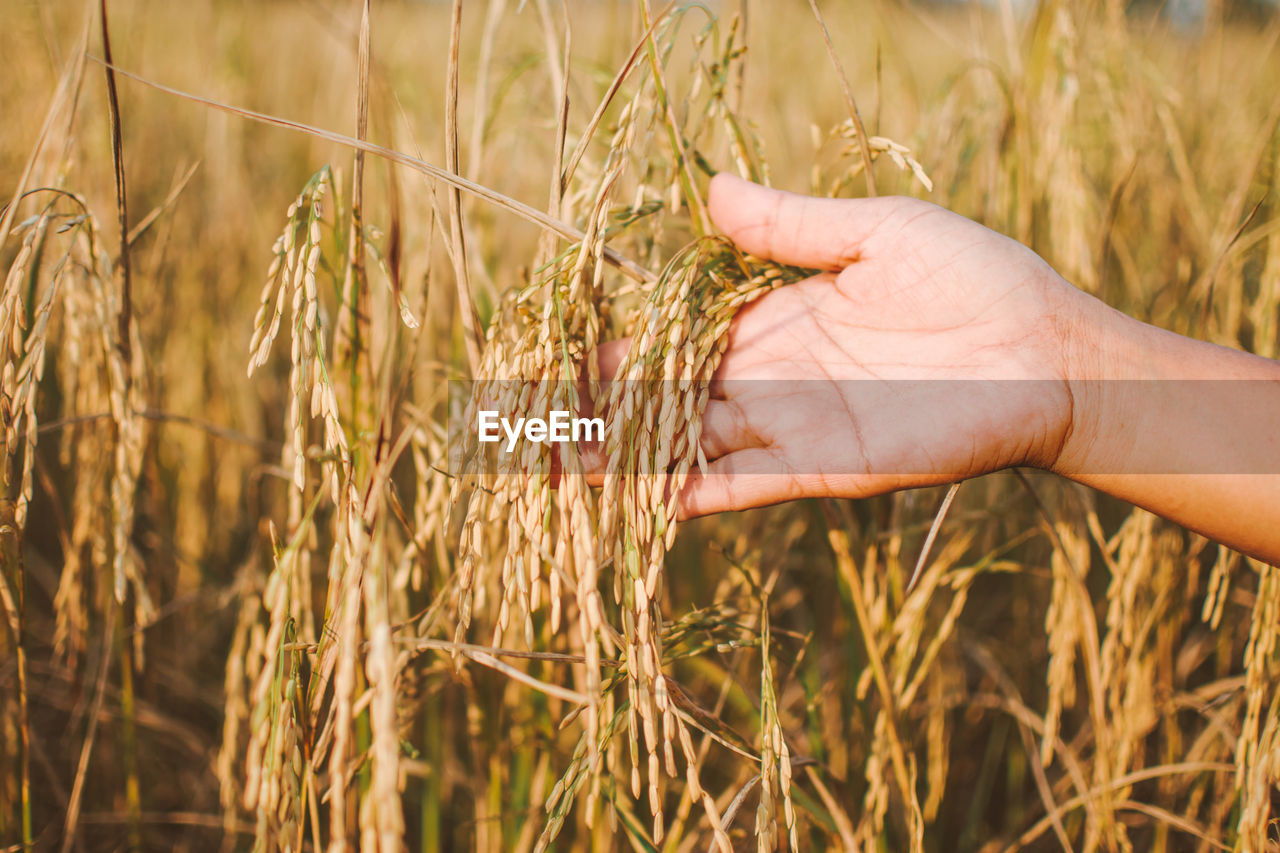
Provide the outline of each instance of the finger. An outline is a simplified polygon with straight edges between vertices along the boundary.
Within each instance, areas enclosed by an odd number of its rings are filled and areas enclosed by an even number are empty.
[[[699,441],[705,459],[713,461],[730,454],[747,449],[764,447],[767,443],[753,431],[739,405],[734,402],[711,400],[702,416],[702,429]],[[608,461],[603,442],[590,441],[573,444],[571,450],[559,449],[556,458],[556,471],[560,471],[562,460],[561,454],[573,452],[577,459],[575,469],[584,473],[588,484],[597,486],[603,483]]]
[[[954,478],[936,474],[874,474],[847,472],[833,475],[816,472],[801,473],[794,469],[776,449],[750,448],[731,453],[709,464],[705,475],[695,471],[691,473],[679,496],[678,519],[685,520],[726,511],[739,511],[767,506],[797,499],[823,497],[864,498],[900,490],[951,483]]]
[[[603,443],[593,441],[558,445],[553,460],[553,474],[558,475],[553,481],[553,488],[558,488],[560,475],[582,476],[588,486],[598,487],[604,484],[607,468],[607,460]],[[573,454],[572,460],[567,458],[567,454]]]
[[[737,451],[768,446],[766,442],[760,438],[752,428],[740,405],[736,402],[712,399],[708,403],[702,417],[702,429],[699,444],[707,460],[715,460]]]
[[[679,496],[679,519],[687,519],[720,512],[744,510],[804,497],[801,485],[788,471],[781,456],[774,451],[761,448],[750,448],[731,453],[711,463],[705,475],[696,472],[691,474]]]
[[[630,342],[630,338],[622,338],[601,343],[597,346],[595,353],[599,370],[598,376],[605,381],[613,379],[626,355]],[[586,378],[585,363],[582,369],[582,379]]]
[[[767,188],[726,173],[720,173],[711,181],[709,208],[714,223],[740,248],[750,253],[782,263],[829,270],[840,270],[862,258],[866,240],[884,220],[891,199],[822,199]]]

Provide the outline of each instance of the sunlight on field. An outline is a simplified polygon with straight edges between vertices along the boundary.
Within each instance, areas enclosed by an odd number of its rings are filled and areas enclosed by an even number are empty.
[[[808,2],[726,1],[663,11],[655,3],[465,2],[456,64],[450,62],[450,3],[372,3],[363,74],[360,2],[109,2],[110,49],[118,69],[201,98],[370,141],[467,178],[505,198],[495,203],[349,146],[196,103],[116,75],[130,239],[123,255],[99,5],[0,0],[0,198],[10,203],[0,221],[6,451],[0,656],[0,849],[236,849],[605,850],[806,849],[913,850],[1275,850],[1280,748],[1280,573],[1149,514],[1045,473],[1004,471],[967,483],[946,516],[917,586],[907,585],[945,490],[929,489],[860,501],[805,501],[674,525],[661,490],[641,477],[593,491],[572,470],[555,490],[545,454],[509,475],[449,476],[449,379],[561,379],[596,343],[630,333],[640,316],[682,342],[670,357],[710,366],[734,309],[804,272],[748,259],[699,237],[708,169],[739,172],[800,193],[865,195],[867,155],[878,193],[925,197],[1028,244],[1078,287],[1151,324],[1269,357],[1280,358],[1280,20],[1257,10],[1176,30],[1148,9],[1056,0],[1005,18],[998,7],[822,3],[868,139],[864,152]],[[594,126],[592,116],[636,47],[634,67]],[[637,396],[634,407],[662,425],[658,398]],[[564,225],[552,237],[514,201]],[[706,272],[729,269],[731,290],[708,289]]]

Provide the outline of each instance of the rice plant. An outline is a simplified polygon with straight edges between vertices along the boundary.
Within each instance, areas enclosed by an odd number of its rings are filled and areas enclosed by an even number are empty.
[[[1275,358],[1280,355],[1280,143],[1274,99],[1277,28],[1211,12],[1203,33],[1177,33],[1145,10],[1048,0],[1023,15],[886,3],[525,3],[157,4],[100,1],[83,5],[0,3],[11,83],[2,88],[0,261],[6,492],[1,506],[0,839],[6,849],[603,849],[1092,850],[1275,849],[1280,761],[1280,581],[1276,570],[1118,501],[1037,472],[1000,471],[949,495],[931,489],[854,502],[811,501],[680,523],[674,495],[703,466],[702,417],[736,311],[810,272],[748,256],[713,231],[706,182],[717,169],[815,195],[919,194],[1026,242],[1078,286],[1153,324]],[[466,431],[480,405],[532,414],[563,410],[605,421],[596,459],[543,444],[492,455]],[[619,364],[601,365],[602,345],[626,338]]]

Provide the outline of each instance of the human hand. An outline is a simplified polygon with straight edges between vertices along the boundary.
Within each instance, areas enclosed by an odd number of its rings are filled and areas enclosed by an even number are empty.
[[[1014,465],[1053,466],[1070,434],[1074,413],[1069,378],[1076,323],[1095,301],[1069,285],[1027,247],[936,205],[909,198],[838,200],[812,198],[767,189],[729,175],[719,175],[711,183],[710,212],[717,226],[744,251],[783,263],[825,271],[766,295],[737,315],[703,421],[702,447],[710,462],[706,475],[692,474],[680,497],[683,518],[759,506],[802,497],[863,497],[904,488],[952,482]]]

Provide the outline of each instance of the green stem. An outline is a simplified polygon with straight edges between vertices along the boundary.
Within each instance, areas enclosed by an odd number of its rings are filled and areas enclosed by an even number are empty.
[[[442,794],[441,777],[444,759],[443,748],[444,736],[441,715],[429,706],[423,712],[423,750],[430,771],[422,783],[421,806],[422,821],[420,849],[425,853],[438,853],[441,849],[441,800]]]
[[[658,56],[655,36],[651,29],[645,46],[653,75],[656,95],[664,115],[666,127],[674,153],[678,161],[678,175],[686,203],[690,207],[693,230],[698,237],[711,233],[711,226],[706,209],[694,181],[690,160],[669,99],[661,63]],[[642,2],[643,26],[653,28],[648,1]]]
[[[137,851],[143,849],[140,786],[138,774],[135,695],[133,680],[132,651],[124,625],[124,620],[116,620],[114,636],[117,656],[121,663],[121,731],[125,780],[125,795],[129,829],[128,845],[131,850]]]

